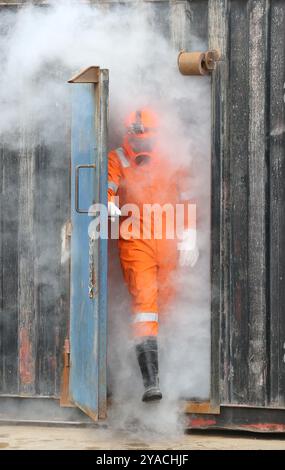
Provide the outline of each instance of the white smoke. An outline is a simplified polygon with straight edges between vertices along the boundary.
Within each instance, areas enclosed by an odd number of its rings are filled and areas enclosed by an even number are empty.
[[[190,167],[190,196],[197,202],[200,260],[194,269],[179,270],[173,281],[177,284],[178,296],[169,313],[168,325],[162,325],[160,340],[160,378],[164,399],[160,404],[148,405],[141,403],[142,384],[129,331],[130,307],[127,291],[123,285],[116,250],[111,251],[110,260],[111,267],[109,299],[110,307],[109,366],[112,383],[113,405],[109,414],[112,424],[118,422],[120,426],[130,425],[137,429],[152,428],[156,432],[180,429],[180,398],[209,398],[210,364],[210,134],[209,78],[185,77],[178,72],[176,50],[158,28],[154,11],[151,5],[137,2],[126,7],[117,5],[110,8],[105,4],[94,6],[67,1],[58,1],[44,7],[26,6],[14,12],[1,10],[0,35],[0,105],[0,139],[7,147],[20,149],[23,127],[27,135],[33,135],[37,129],[37,139],[47,147],[54,146],[66,138],[70,120],[69,110],[71,86],[66,81],[80,69],[94,64],[110,70],[110,147],[119,145],[121,141],[124,116],[140,105],[150,105],[159,111],[164,138],[163,145],[170,157]],[[207,46],[194,37],[193,42],[203,50]]]

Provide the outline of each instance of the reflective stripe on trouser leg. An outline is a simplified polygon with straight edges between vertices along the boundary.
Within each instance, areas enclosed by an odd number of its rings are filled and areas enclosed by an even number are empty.
[[[133,332],[135,337],[157,336],[158,332],[158,314],[154,312],[135,312],[133,319]]]

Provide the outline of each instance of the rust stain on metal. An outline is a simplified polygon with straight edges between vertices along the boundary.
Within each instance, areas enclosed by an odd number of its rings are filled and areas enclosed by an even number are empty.
[[[69,80],[68,79],[68,83],[98,83],[99,79],[100,68],[97,66],[92,66],[85,68],[75,75]]]
[[[284,432],[285,430],[285,424],[269,423],[257,423],[253,424],[251,423],[249,424],[239,425],[240,428],[250,429],[252,430],[266,432],[272,432],[270,431],[277,432]]]
[[[20,330],[19,337],[20,346],[19,351],[19,362],[20,376],[22,383],[27,384],[31,384],[33,381],[33,373],[34,363],[32,355],[32,346],[30,341],[28,329],[23,326]]]
[[[193,427],[202,428],[212,426],[217,424],[216,419],[211,419],[200,417],[198,418],[192,418],[190,421],[190,426]]]
[[[199,414],[220,414],[220,407],[218,406],[213,406],[210,401],[198,402],[192,401],[188,401],[184,403],[184,412],[186,413]]]
[[[49,364],[51,368],[51,369],[56,370],[57,363],[56,358],[55,356],[51,356],[50,358],[49,356]]]
[[[205,64],[208,71],[212,71],[215,69],[216,65],[216,64],[220,59],[221,56],[220,51],[216,50],[209,50],[205,52]]]
[[[76,402],[77,407],[79,408],[86,414],[94,421],[98,421],[98,414],[94,412],[94,411],[87,407],[83,406]]]
[[[73,407],[75,406],[71,399],[69,392],[69,388],[70,368],[70,342],[68,338],[66,338],[64,343],[63,362],[63,369],[61,383],[60,406],[65,407]]]

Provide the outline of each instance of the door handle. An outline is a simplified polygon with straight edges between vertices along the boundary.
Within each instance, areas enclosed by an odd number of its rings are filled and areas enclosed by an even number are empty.
[[[79,183],[80,169],[84,168],[87,169],[91,168],[95,169],[97,165],[93,164],[83,164],[81,165],[77,165],[75,169],[75,208],[76,212],[83,214],[88,214],[89,212],[89,208],[88,210],[82,209],[80,209],[79,204],[79,188],[80,190]]]

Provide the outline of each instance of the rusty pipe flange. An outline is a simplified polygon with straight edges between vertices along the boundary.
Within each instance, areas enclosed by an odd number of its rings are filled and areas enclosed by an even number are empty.
[[[205,52],[205,60],[207,69],[210,71],[214,70],[216,66],[216,64],[219,60],[220,59],[220,55],[219,51],[215,50],[209,50]]]
[[[205,75],[209,73],[206,67],[205,56],[205,52],[189,52],[181,51],[178,56],[178,63],[179,71],[184,75]]]
[[[184,75],[207,75],[216,67],[216,62],[219,58],[219,53],[215,50],[211,50],[204,52],[191,52],[181,51],[178,56],[178,65],[180,73]]]

